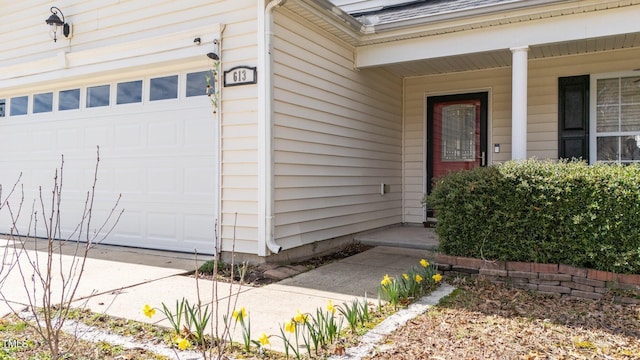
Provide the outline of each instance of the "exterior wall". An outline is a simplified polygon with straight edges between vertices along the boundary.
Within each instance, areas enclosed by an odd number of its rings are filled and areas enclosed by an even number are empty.
[[[425,125],[426,121],[425,102],[426,96],[489,90],[489,159],[492,164],[509,160],[511,156],[511,68],[494,69],[411,78],[405,79],[405,118],[404,135],[405,139],[404,178],[404,222],[419,223],[424,220],[424,211],[420,201],[426,188]],[[558,77],[622,71],[627,71],[637,68],[637,59],[640,54],[640,49],[631,49],[543,59],[530,60],[528,66],[528,113],[527,156],[542,159],[556,159],[558,148]],[[495,143],[501,144],[501,153],[492,153]]]
[[[212,40],[222,32],[222,71],[237,65],[257,66],[257,9],[255,0],[231,0],[178,2],[165,0],[131,1],[99,0],[50,2],[39,0],[30,0],[3,4],[8,16],[0,25],[0,29],[6,37],[0,57],[0,100],[14,96],[107,83],[113,84],[124,79],[208,70],[213,64],[204,54],[214,50]],[[258,200],[257,195],[257,85],[222,89],[222,124],[219,129],[208,99],[201,96],[189,112],[175,112],[176,107],[169,106],[157,108],[157,120],[172,119],[184,122],[205,122],[196,138],[202,138],[203,132],[221,132],[222,143],[206,143],[207,162],[216,173],[216,154],[221,151],[222,165],[220,179],[221,215],[221,235],[225,240],[224,247],[230,249],[230,239],[237,238],[236,251],[256,253]],[[67,40],[61,34],[55,44],[47,34],[48,28],[44,21],[50,15],[49,8],[53,5],[59,7],[73,27],[72,39]],[[100,111],[100,124],[108,126],[110,117],[117,117],[123,121],[136,118],[136,110],[122,111],[114,108]],[[62,141],[50,155],[40,152],[40,158],[50,162],[52,170],[59,165],[59,152],[67,152]],[[115,193],[128,191],[117,186],[118,177],[107,176],[114,181],[107,188]],[[199,199],[209,208],[216,207],[218,196]],[[80,156],[95,159],[95,146],[88,146]],[[101,150],[103,164],[109,164],[108,146]],[[115,153],[121,160],[141,150],[131,149],[131,153]],[[209,239],[213,245],[214,218],[210,220]],[[48,134],[60,128],[51,121],[46,129]],[[185,137],[182,141],[195,152],[201,152]],[[60,113],[58,122],[68,120],[69,115]],[[194,37],[202,37],[202,43],[198,46],[193,43]],[[218,184],[202,184],[209,189],[216,189]],[[93,116],[76,121],[98,121]],[[127,224],[126,212],[120,224]],[[51,140],[45,134],[37,139]],[[39,182],[50,182],[48,176]],[[191,246],[183,251],[194,251]],[[184,135],[178,129],[176,136]],[[175,153],[167,156],[183,156]],[[201,210],[191,209],[195,214]]]
[[[353,69],[354,49],[316,28],[285,9],[279,9],[276,15],[274,69],[275,122],[274,126],[275,188],[275,240],[285,249],[401,222],[401,170],[402,148],[401,117],[402,81],[387,72],[375,69],[359,71]],[[390,192],[380,196],[381,183],[390,184]]]

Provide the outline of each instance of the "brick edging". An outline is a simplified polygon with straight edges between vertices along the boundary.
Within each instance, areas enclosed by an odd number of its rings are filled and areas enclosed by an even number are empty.
[[[515,287],[535,290],[539,292],[565,295],[593,299],[600,299],[611,289],[631,290],[640,293],[640,274],[621,274],[572,266],[563,264],[547,264],[509,261],[503,262],[464,257],[460,257],[438,254],[435,260],[439,270],[445,275],[453,273],[461,273],[484,277],[490,281],[501,283],[510,283]],[[615,300],[623,303],[640,304],[640,299],[633,297],[615,297]]]

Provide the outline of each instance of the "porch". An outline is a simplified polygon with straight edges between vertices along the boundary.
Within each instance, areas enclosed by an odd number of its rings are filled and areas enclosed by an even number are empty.
[[[380,228],[365,232],[356,235],[354,240],[370,246],[384,246],[405,248],[425,250],[437,250],[439,244],[439,240],[434,228],[430,227],[425,227],[417,225],[402,224],[383,228]]]

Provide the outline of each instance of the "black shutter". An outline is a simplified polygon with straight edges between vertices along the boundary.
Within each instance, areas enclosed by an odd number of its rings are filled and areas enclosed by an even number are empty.
[[[559,107],[558,114],[559,120],[558,137],[559,135],[558,154],[560,159],[581,159],[587,161],[589,160],[589,93],[590,79],[588,74],[581,76],[576,76],[559,78]]]

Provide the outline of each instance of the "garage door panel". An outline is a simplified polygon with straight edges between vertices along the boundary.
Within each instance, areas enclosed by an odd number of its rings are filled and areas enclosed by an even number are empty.
[[[165,121],[161,122],[153,122],[148,125],[147,140],[148,146],[149,148],[160,147],[169,147],[178,145],[179,132],[181,129],[175,121]]]
[[[95,148],[95,146],[99,146],[104,149],[105,148],[112,147],[114,146],[113,135],[113,126],[94,126],[86,129],[84,133],[84,141],[85,147]]]
[[[184,191],[185,195],[193,195],[198,196],[215,193],[215,183],[210,179],[213,179],[215,175],[215,171],[211,168],[200,167],[196,168],[192,167],[190,168],[186,168],[184,174]]]
[[[66,128],[64,129],[59,129],[56,133],[57,149],[63,154],[65,150],[78,150],[84,147],[83,143],[83,139],[82,135],[78,129],[70,129]]]
[[[179,173],[181,169],[169,168],[149,168],[147,171],[147,184],[146,188],[149,193],[162,194],[177,194],[182,192],[182,188],[177,180],[180,177]]]
[[[215,222],[210,217],[199,214],[184,214],[185,234],[185,238],[188,239],[205,242],[210,241],[213,237]]]
[[[117,149],[133,148],[142,147],[142,135],[141,125],[137,124],[127,124],[125,125],[119,125],[115,127],[115,132],[116,136],[115,145]]]
[[[143,170],[138,167],[119,167],[114,169],[115,173],[114,180],[115,184],[115,188],[119,190],[120,192],[129,194],[136,193],[140,194],[144,191],[143,180]]]
[[[0,181],[5,189],[15,182],[21,170],[24,174],[22,180],[25,190],[25,204],[31,205],[39,196],[37,189],[42,185],[45,202],[49,206],[55,168],[60,168],[60,157],[65,154],[62,212],[62,226],[63,238],[71,235],[82,218],[86,195],[91,189],[95,169],[96,145],[100,145],[100,160],[94,207],[93,228],[99,226],[107,217],[120,193],[120,207],[125,210],[116,227],[105,242],[113,244],[190,252],[197,248],[200,253],[212,253],[217,199],[216,126],[207,97],[203,98],[200,106],[194,106],[195,102],[173,102],[172,107],[162,104],[160,112],[152,103],[129,107],[112,106],[101,109],[81,109],[65,120],[63,112],[50,114],[49,118],[42,114],[21,116],[19,122],[10,117],[0,124],[0,131],[6,135],[6,141],[0,142]],[[6,211],[0,211],[0,230],[6,233],[10,226]],[[21,231],[28,228],[28,214],[24,213],[20,223]],[[44,234],[41,220],[38,234]]]
[[[207,147],[212,145],[210,141],[209,142],[210,135],[215,129],[213,128],[214,124],[213,119],[202,120],[194,119],[190,119],[186,122],[185,129],[185,146],[186,148],[203,146]]]
[[[55,144],[55,140],[52,136],[50,131],[34,131],[29,138],[30,142],[29,143],[30,149],[35,152],[45,152],[50,151],[50,149],[54,148]]]
[[[149,236],[158,239],[170,241],[178,238],[178,217],[175,213],[149,212],[147,215],[147,232]]]

